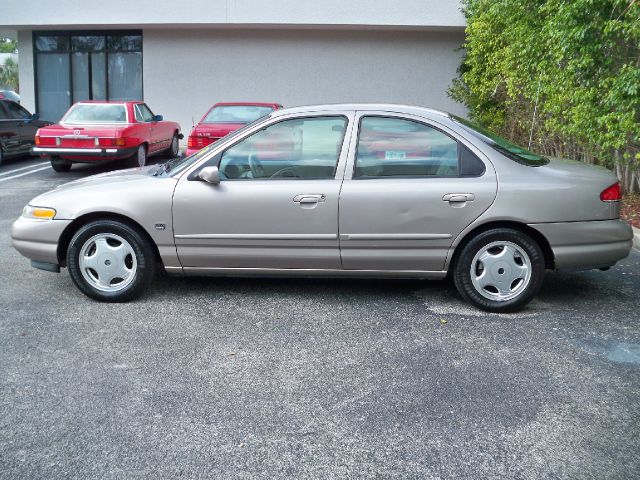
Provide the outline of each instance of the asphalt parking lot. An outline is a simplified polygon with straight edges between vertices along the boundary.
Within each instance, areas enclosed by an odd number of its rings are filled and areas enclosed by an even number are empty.
[[[36,270],[10,246],[10,225],[31,198],[66,181],[114,168],[76,166],[67,174],[55,173],[38,159],[5,162],[0,168],[0,478],[476,478],[640,478],[640,253],[636,251],[608,272],[548,273],[541,296],[520,314],[500,315],[482,313],[462,302],[451,283],[413,281],[159,278],[141,300],[126,304],[100,304],[85,297],[74,287],[65,270],[60,275]]]

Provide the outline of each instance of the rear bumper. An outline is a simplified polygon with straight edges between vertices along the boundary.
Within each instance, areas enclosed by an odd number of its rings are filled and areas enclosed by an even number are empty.
[[[52,156],[72,159],[76,157],[80,157],[84,159],[94,158],[98,160],[115,159],[127,158],[136,153],[138,147],[124,148],[81,148],[31,147],[31,155],[40,156],[52,157]]]
[[[55,265],[59,264],[57,253],[59,239],[65,229],[71,222],[71,220],[50,220],[46,221],[38,220],[32,220],[21,217],[13,223],[11,230],[12,246],[20,253],[24,256],[38,263],[43,263]]]
[[[197,152],[202,148],[204,147],[198,148],[189,147],[186,149],[185,156],[189,156]]]
[[[633,233],[631,226],[622,220],[606,220],[602,221],[531,224],[528,225],[542,234],[548,241],[554,255],[554,264],[556,269],[563,270],[582,270],[609,267],[628,256],[632,247]]]

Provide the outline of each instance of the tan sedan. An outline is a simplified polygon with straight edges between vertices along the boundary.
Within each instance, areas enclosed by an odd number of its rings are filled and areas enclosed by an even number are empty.
[[[155,166],[113,172],[71,182],[32,200],[12,228],[13,245],[37,267],[52,271],[67,267],[77,287],[90,297],[105,301],[125,301],[137,297],[150,285],[158,262],[169,274],[400,277],[439,279],[451,274],[461,295],[484,310],[511,311],[525,306],[539,290],[546,269],[606,269],[630,254],[632,229],[619,219],[620,188],[613,173],[577,162],[543,158],[450,114],[423,108],[391,105],[330,105],[279,110],[248,125],[191,156]]]

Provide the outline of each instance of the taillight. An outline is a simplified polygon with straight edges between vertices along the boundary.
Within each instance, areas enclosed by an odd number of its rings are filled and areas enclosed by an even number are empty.
[[[38,146],[52,146],[56,145],[56,137],[47,137],[35,136],[35,144]]]
[[[209,137],[190,135],[188,138],[188,147],[193,148],[201,148],[206,146],[212,143],[212,142],[217,139]]]
[[[97,141],[97,145],[100,146],[107,147],[120,146],[124,146],[125,144],[125,138],[98,138]]]
[[[619,182],[618,182],[608,187],[600,193],[600,199],[605,202],[620,201],[622,198],[622,194],[621,187]]]

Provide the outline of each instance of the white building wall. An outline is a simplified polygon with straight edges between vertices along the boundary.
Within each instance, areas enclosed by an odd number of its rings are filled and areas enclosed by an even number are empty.
[[[27,31],[18,31],[19,84],[21,103],[28,111],[35,112],[35,87],[34,83],[35,79],[33,59],[32,32],[28,29]]]
[[[206,29],[192,30],[145,29],[143,33],[144,98],[154,111],[180,123],[186,136],[190,130],[192,118],[197,122],[212,104],[219,101],[275,101],[287,106],[323,103],[358,102],[383,102],[422,105],[464,114],[464,108],[447,97],[446,90],[455,76],[462,52],[456,51],[464,39],[464,32],[305,30],[266,30]]]

